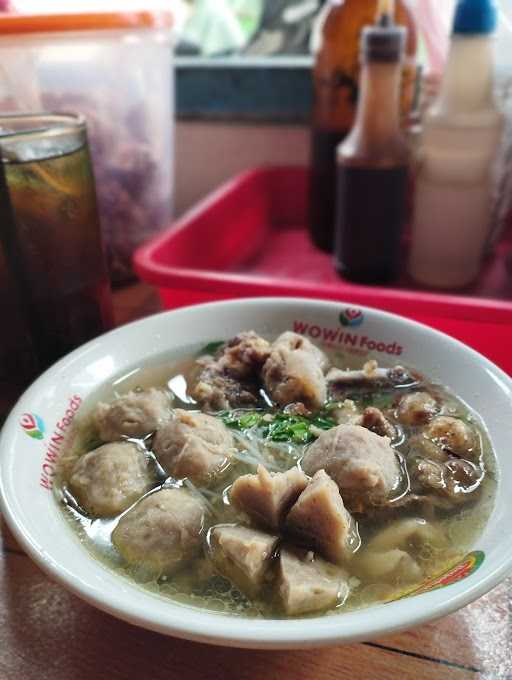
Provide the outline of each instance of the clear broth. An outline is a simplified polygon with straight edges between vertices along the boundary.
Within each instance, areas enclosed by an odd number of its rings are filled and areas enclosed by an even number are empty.
[[[129,509],[115,518],[91,519],[79,506],[65,486],[66,471],[75,459],[103,443],[96,436],[91,414],[98,401],[108,402],[131,390],[153,387],[169,390],[169,385],[173,386],[174,407],[199,410],[189,396],[187,389],[199,348],[194,347],[155,359],[142,367],[137,367],[104,385],[85,402],[71,434],[69,448],[61,461],[60,470],[55,490],[65,518],[86,549],[106,566],[148,591],[176,602],[223,614],[256,618],[285,618],[270,596],[252,601],[227,579],[216,572],[205,548],[205,554],[171,577],[157,579],[138,568],[126,565],[111,543],[111,534],[120,519]],[[400,582],[390,583],[364,581],[355,574],[351,574],[349,596],[341,605],[323,614],[329,615],[366,607],[379,602],[389,601],[449,568],[465,555],[485,527],[493,507],[496,484],[496,470],[494,454],[482,423],[469,407],[442,386],[432,384],[425,378],[424,383],[443,402],[443,414],[457,416],[472,424],[481,438],[481,462],[485,475],[475,500],[451,512],[435,512],[435,522],[448,536],[450,548],[440,551],[433,546],[425,545],[410,553],[423,568],[424,576],[417,584]],[[258,463],[264,463],[269,471],[284,471],[299,463],[308,445],[296,445],[265,441],[265,446],[256,435],[234,433],[240,449],[239,454],[225,472],[208,488],[198,488],[186,481],[167,478],[150,449],[151,437],[135,441],[143,449],[154,468],[157,481],[150,494],[164,487],[184,487],[201,496],[207,505],[210,525],[235,523],[243,520],[243,516],[229,503],[229,487],[238,476],[255,472]],[[379,531],[397,519],[415,517],[431,520],[414,507],[395,511],[393,517],[357,518],[362,545]],[[398,426],[399,435],[394,445],[403,460],[407,459],[408,437],[414,435],[418,428]],[[333,365],[349,368],[360,367],[361,359],[356,362],[337,352],[328,353]],[[396,396],[401,387],[380,390],[374,401],[379,408]],[[361,399],[368,403],[368,396],[360,395]]]

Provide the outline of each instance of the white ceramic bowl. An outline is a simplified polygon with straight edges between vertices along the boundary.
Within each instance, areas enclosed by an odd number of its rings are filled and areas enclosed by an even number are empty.
[[[193,640],[229,646],[257,648],[289,648],[339,643],[366,639],[409,627],[446,615],[476,599],[498,584],[512,568],[512,506],[508,489],[512,489],[511,425],[512,421],[512,380],[486,359],[454,339],[411,321],[372,309],[350,310],[347,304],[291,299],[250,299],[202,305],[157,315],[110,332],[73,352],[41,376],[24,394],[5,424],[0,443],[0,489],[4,516],[23,548],[53,578],[90,603],[122,619],[156,631]],[[55,459],[61,452],[59,435],[69,427],[74,413],[82,401],[103,382],[171,349],[231,337],[242,329],[253,329],[264,334],[276,334],[289,329],[302,329],[313,341],[328,339],[346,348],[354,344],[358,350],[373,349],[373,354],[389,363],[398,361],[414,367],[451,388],[483,417],[499,460],[499,479],[495,509],[470,558],[453,574],[451,585],[389,603],[346,614],[300,620],[251,620],[216,614],[177,604],[143,590],[108,569],[90,556],[66,523],[52,493],[47,488],[55,469]]]

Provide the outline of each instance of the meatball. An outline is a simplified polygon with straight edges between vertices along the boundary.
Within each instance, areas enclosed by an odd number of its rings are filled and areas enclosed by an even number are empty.
[[[395,453],[387,437],[382,437],[360,426],[354,425],[341,425],[323,433],[311,446],[302,460],[302,468],[310,476],[323,468],[337,484],[348,508],[354,510],[363,505],[381,502],[397,487],[401,479],[400,470]]]
[[[327,391],[324,371],[327,366],[327,360],[322,352],[304,337],[293,333],[285,333],[277,339],[273,345],[270,355],[263,368],[262,375],[265,387],[272,399],[282,406],[301,401],[308,409],[315,410],[323,405],[327,397]]]
[[[171,575],[201,552],[205,513],[205,508],[199,499],[184,489],[163,489],[148,496],[122,517],[112,535],[113,544],[128,564],[136,565],[156,576]]]
[[[429,394],[425,392],[416,392],[405,395],[400,401],[397,411],[398,420],[405,425],[420,425],[429,422],[434,416],[438,409],[436,400]]]
[[[289,616],[296,616],[329,609],[344,602],[349,593],[348,576],[345,571],[327,562],[310,552],[301,551],[291,548],[283,548],[280,553],[278,579],[278,585],[279,601],[284,612]]]
[[[138,392],[130,392],[108,404],[100,402],[97,406],[94,417],[95,423],[101,440],[106,442],[115,441],[125,437],[142,437],[153,432],[170,417],[170,400],[168,395],[161,391],[152,388],[146,391]]]
[[[222,470],[227,463],[234,445],[233,438],[230,432],[219,419],[205,414],[176,409],[171,420],[161,428],[157,432],[153,442],[153,449],[160,464],[166,472],[176,478],[183,478],[187,477],[193,482],[206,482]]]
[[[254,522],[272,530],[277,531],[283,523],[284,517],[308,484],[308,480],[304,473],[297,468],[293,468],[283,473],[269,473],[261,464],[257,469],[257,475],[244,475],[236,479],[231,488],[230,499],[234,506],[247,513]]]
[[[424,436],[433,441],[442,447],[459,456],[465,457],[474,452],[478,444],[476,433],[469,425],[460,419],[448,416],[440,416],[431,421],[425,428],[423,432]]]
[[[244,592],[253,597],[257,596],[263,586],[279,537],[241,526],[220,525],[212,528],[209,534],[210,553],[215,565],[220,572],[234,583]]]
[[[312,355],[316,362],[325,373],[329,366],[329,361],[326,354],[319,348],[306,338],[298,333],[288,331],[281,334],[272,345],[272,349],[279,347],[285,347],[291,350],[297,350],[299,349]]]
[[[135,444],[127,442],[118,442],[103,445],[79,458],[73,466],[69,479],[69,488],[83,508],[92,515],[99,517],[113,516],[125,510],[149,490],[154,482],[153,476],[150,472],[145,455]]]
[[[358,548],[360,543],[356,525],[349,513],[345,508],[337,486],[323,470],[319,470],[302,493],[291,509],[286,520],[286,527],[292,536],[296,537],[305,546],[315,550],[331,562],[337,564],[342,564],[347,561]]]

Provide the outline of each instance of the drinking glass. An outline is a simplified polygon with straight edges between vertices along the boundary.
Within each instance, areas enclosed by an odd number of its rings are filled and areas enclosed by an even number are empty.
[[[80,116],[56,114],[0,116],[0,306],[3,328],[0,337],[0,418],[4,416],[25,386],[42,371],[69,351],[109,329],[112,324],[111,293],[101,238],[94,180],[88,147],[85,121]]]

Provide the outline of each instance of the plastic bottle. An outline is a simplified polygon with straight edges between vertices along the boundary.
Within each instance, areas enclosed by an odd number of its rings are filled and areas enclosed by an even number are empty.
[[[499,4],[499,24],[496,43],[496,86],[498,102],[502,109],[506,120],[505,129],[498,166],[498,179],[495,196],[492,231],[488,246],[490,253],[498,243],[503,233],[512,222],[512,3],[508,0],[502,0]]]
[[[415,209],[409,270],[413,278],[421,283],[435,287],[455,288],[467,286],[478,275],[491,225],[493,181],[493,170],[504,125],[503,115],[497,106],[494,95],[494,56],[492,36],[496,28],[497,15],[493,0],[459,0],[456,10],[450,53],[439,97],[426,116],[416,189]]]
[[[378,0],[328,0],[315,33],[316,52],[313,78],[314,82],[314,101],[311,143],[311,173],[309,226],[311,239],[317,247],[327,252],[333,252],[336,182],[336,148],[353,126],[358,97],[360,68],[359,57],[360,35],[364,26],[373,23],[377,12]],[[396,8],[396,22],[407,27],[408,35],[402,85],[402,114],[404,118],[409,114],[414,93],[416,70],[415,58],[417,43],[413,17],[403,0],[398,0]]]
[[[390,0],[381,0],[377,24],[364,29],[361,42],[361,54],[363,66],[360,95],[355,124],[347,139],[339,147],[337,152],[338,178],[335,261],[336,270],[346,278],[363,283],[384,283],[394,279],[399,271],[401,239],[406,216],[409,154],[407,143],[401,128],[400,103],[401,66],[404,55],[407,31],[393,23],[394,3]]]

